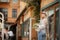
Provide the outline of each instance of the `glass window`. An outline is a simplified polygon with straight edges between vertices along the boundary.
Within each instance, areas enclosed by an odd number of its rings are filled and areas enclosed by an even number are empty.
[[[5,20],[6,19],[8,15],[8,9],[6,8],[0,8],[0,13],[1,11],[4,15]]]
[[[29,25],[30,27],[29,23],[29,19],[25,21],[22,25],[22,31],[21,29],[22,33],[22,37],[29,37]]]
[[[17,0],[11,0],[14,2],[12,3],[17,3],[19,1]]]
[[[0,0],[0,2],[9,2],[9,0]]]
[[[14,9],[12,11],[12,17],[15,18],[17,17],[17,11],[18,10]]]
[[[7,13],[8,13],[7,9],[2,9],[3,12],[5,17],[7,17]]]

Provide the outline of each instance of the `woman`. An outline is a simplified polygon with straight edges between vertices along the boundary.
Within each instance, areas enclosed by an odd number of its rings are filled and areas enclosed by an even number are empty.
[[[46,40],[46,33],[47,21],[47,16],[44,12],[43,14],[42,12],[41,17],[40,23],[38,29],[39,27],[38,31],[39,29],[38,34],[38,40]]]
[[[9,36],[9,40],[13,40],[14,33],[12,32],[14,31],[9,30],[11,31],[8,31]]]

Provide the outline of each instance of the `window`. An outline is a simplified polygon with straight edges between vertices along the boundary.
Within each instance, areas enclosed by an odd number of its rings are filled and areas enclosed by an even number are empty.
[[[17,3],[19,1],[17,0],[11,0],[14,2],[12,3]]]
[[[22,27],[21,34],[22,37],[29,37],[29,29],[30,23],[29,25],[30,22],[28,18],[21,26]]]
[[[15,18],[17,17],[17,11],[18,10],[14,9],[12,11],[12,17]]]
[[[3,12],[5,17],[7,17],[7,13],[8,13],[7,9],[2,9]]]
[[[9,0],[0,0],[0,2],[9,2]]]
[[[8,9],[6,8],[0,8],[0,13],[1,11],[4,15],[4,19],[6,19],[8,15]]]

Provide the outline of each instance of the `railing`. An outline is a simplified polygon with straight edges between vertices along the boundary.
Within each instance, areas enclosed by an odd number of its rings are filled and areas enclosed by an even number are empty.
[[[9,2],[9,0],[0,0],[0,2]]]

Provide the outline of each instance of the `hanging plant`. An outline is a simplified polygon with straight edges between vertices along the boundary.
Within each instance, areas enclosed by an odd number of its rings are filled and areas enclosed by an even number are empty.
[[[31,2],[30,5],[35,7],[34,14],[34,16],[36,20],[36,22],[40,22],[37,20],[40,20],[40,0],[35,0]]]
[[[37,23],[40,18],[40,0],[22,0],[25,2],[29,4],[29,6],[27,7],[34,6],[35,10],[34,8],[34,13],[33,17],[37,18],[36,19],[36,21]]]

